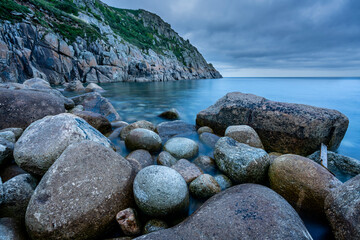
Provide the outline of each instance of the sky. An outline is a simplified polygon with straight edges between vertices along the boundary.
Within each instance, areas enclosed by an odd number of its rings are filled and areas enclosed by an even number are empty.
[[[200,51],[207,61],[213,64],[218,71],[225,77],[360,77],[360,0],[355,0],[102,0],[108,5],[120,8],[133,9],[144,9],[157,14],[185,39],[189,39],[192,44]]]

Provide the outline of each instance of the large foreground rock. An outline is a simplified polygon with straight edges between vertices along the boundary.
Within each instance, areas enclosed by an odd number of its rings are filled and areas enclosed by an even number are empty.
[[[14,153],[14,157],[17,164],[26,171],[38,175],[43,175],[53,163],[70,144],[84,140],[89,140],[103,144],[105,146],[110,147],[110,140],[105,137],[98,131],[91,126],[83,119],[71,114],[64,113],[59,115],[46,117],[31,124],[25,131],[15,145]]]
[[[271,101],[262,97],[257,96],[250,94],[245,94],[238,92],[229,93],[207,109],[200,112],[197,116],[196,123],[200,126],[209,126],[217,133],[223,135],[227,127],[233,125],[248,125],[255,129],[259,136],[265,148],[269,152],[293,153],[301,155],[307,155],[312,153],[320,148],[321,143],[326,144],[330,150],[334,150],[338,148],[346,132],[349,122],[348,118],[338,111],[299,104],[286,103]]]
[[[325,202],[325,212],[330,223],[332,227],[336,239],[343,240],[355,240],[360,239],[360,174],[345,183],[333,191],[326,197]]]
[[[212,239],[222,240],[237,239],[247,240],[260,239],[312,239],[302,221],[294,209],[280,196],[270,189],[260,185],[252,184],[242,184],[226,190],[209,199],[200,209],[183,222],[172,228],[152,233],[142,236],[136,239],[158,240],[173,239],[173,240]]]
[[[8,128],[13,127],[21,128],[25,128],[33,122],[42,118],[49,115],[54,115],[65,112],[64,101],[60,98],[53,95],[42,92],[33,91],[25,90],[12,90],[4,89],[0,88],[0,117],[0,129]]]
[[[84,141],[70,145],[42,178],[31,199],[26,214],[26,225],[29,233],[32,239],[85,239],[92,238],[102,234],[113,220],[118,212],[128,207],[132,201],[132,183],[134,174],[130,163],[112,150],[98,143],[90,141]]]

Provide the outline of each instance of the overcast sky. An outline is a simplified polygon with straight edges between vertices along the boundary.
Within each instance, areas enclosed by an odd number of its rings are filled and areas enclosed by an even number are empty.
[[[188,39],[203,55],[207,61],[212,63],[225,77],[246,76],[266,76],[360,76],[360,0],[354,0],[102,0],[107,4],[115,7],[133,9],[144,9],[156,13],[173,27],[184,39]]]

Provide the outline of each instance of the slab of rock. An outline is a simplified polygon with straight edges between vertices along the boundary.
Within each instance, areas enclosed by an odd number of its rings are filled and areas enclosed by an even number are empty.
[[[142,149],[147,150],[151,152],[156,152],[160,150],[162,146],[162,142],[161,139],[158,134],[150,130],[142,128],[139,128],[132,130],[125,139],[125,142],[126,146],[129,150],[133,150]]]
[[[206,199],[220,192],[221,188],[217,181],[211,175],[207,174],[202,174],[190,183],[189,188],[190,192],[194,197],[202,199]]]
[[[270,187],[286,199],[298,211],[309,213],[313,215],[324,216],[324,200],[329,193],[337,187],[341,185],[341,182],[322,166],[307,158],[296,155],[287,154],[276,158],[269,168],[269,173]]]
[[[294,209],[280,196],[269,188],[260,185],[252,184],[242,184],[228,189],[214,196],[204,203],[196,212],[183,222],[172,228],[155,232],[136,238],[136,240],[146,239],[147,240],[161,240],[170,239],[177,240],[206,239],[217,239],[221,240],[234,239],[250,240],[257,239],[312,239],[304,224]]]
[[[180,118],[180,116],[178,112],[175,108],[171,108],[171,109],[160,114],[159,117],[166,119],[172,120],[176,120]]]
[[[141,226],[139,220],[137,219],[136,212],[135,210],[131,208],[127,208],[127,209],[121,211],[116,215],[116,219],[120,227],[124,234],[128,236],[132,236],[137,235],[141,233]]]
[[[179,159],[180,158],[189,159],[194,158],[198,154],[199,148],[198,144],[194,141],[190,139],[181,137],[174,137],[176,138],[172,138],[166,142],[164,146],[164,150],[168,152],[173,156]]]
[[[147,150],[140,149],[132,152],[126,157],[126,161],[127,159],[133,167],[133,168],[136,174],[137,173],[142,169],[148,166],[153,165],[153,159],[151,155]]]
[[[92,126],[99,131],[104,134],[110,133],[112,129],[112,127],[108,119],[106,118],[102,115],[98,113],[87,111],[73,111],[75,112],[71,112],[75,115],[82,118]]]
[[[20,219],[10,218],[0,218],[0,239],[5,240],[27,240],[29,239],[27,235],[25,226],[24,225]]]
[[[203,174],[203,171],[198,167],[194,164],[185,159],[180,159],[171,167],[179,173],[181,174],[181,175],[185,180],[188,184],[198,177]]]
[[[65,113],[60,115],[46,117],[31,124],[24,132],[20,139],[16,142],[14,152],[14,157],[17,164],[27,172],[37,175],[43,175],[53,163],[70,144],[84,140],[89,140],[103,144],[105,146],[110,147],[110,140],[105,137],[98,131],[91,126],[84,120],[72,114]]]
[[[136,203],[143,213],[155,217],[167,217],[187,211],[189,204],[189,194],[187,184],[179,173],[169,167],[153,165],[155,166],[150,166],[143,169],[137,174],[133,185],[133,189]]]
[[[336,239],[343,240],[347,240],[354,239],[352,240],[360,239],[360,174],[346,182],[341,186],[330,192],[327,196],[325,200],[325,211],[328,221],[329,221]]]
[[[330,150],[334,150],[338,148],[346,132],[349,121],[347,117],[338,111],[299,104],[286,103],[271,101],[262,97],[257,96],[250,94],[245,94],[238,92],[233,92],[226,95],[209,108],[198,113],[196,121],[198,126],[209,126],[218,134],[223,135],[227,127],[234,125],[249,125],[257,132],[265,148],[269,152],[273,151],[284,153],[293,153],[301,155],[309,155],[320,148],[321,143],[326,144]]]
[[[166,141],[171,138],[175,136],[185,136],[190,135],[196,133],[196,127],[181,120],[175,120],[177,121],[165,122],[161,123],[156,126],[156,131],[162,139],[164,141]]]
[[[208,146],[212,148],[215,148],[215,146],[217,142],[220,138],[220,137],[212,133],[207,132],[203,132],[205,133],[200,134],[199,138],[201,142],[202,142]]]
[[[262,143],[258,135],[254,129],[249,126],[245,125],[236,125],[234,126],[230,126],[226,129],[225,134],[225,136],[232,138],[237,141],[241,143],[247,144],[250,146],[258,148],[264,148]]]
[[[12,90],[4,89],[0,88],[0,100],[1,104],[0,113],[0,129],[16,127],[14,128],[24,128],[28,127],[31,123],[44,117],[50,115],[54,115],[65,112],[64,101],[60,98],[54,96],[43,92],[32,91],[26,90]]]
[[[56,161],[42,178],[31,199],[26,214],[26,225],[30,236],[34,239],[82,239],[95,238],[102,235],[105,230],[112,224],[116,215],[120,210],[128,208],[131,204],[133,200],[132,193],[132,185],[134,174],[130,163],[111,149],[100,144],[90,141],[81,141],[83,142],[71,144]]]
[[[214,157],[217,164],[218,168],[228,176],[233,182],[238,183],[260,183],[264,182],[267,177],[267,172],[269,167],[270,161],[268,154],[262,149],[252,147],[246,144],[240,143],[231,138],[227,137],[222,137],[217,143],[215,147],[214,153]]]
[[[165,222],[161,220],[157,219],[150,219],[145,225],[144,230],[144,234],[147,234],[153,232],[154,232],[169,228],[168,227],[168,224]]]
[[[87,85],[85,89],[86,92],[104,92],[105,90],[101,87],[99,86],[95,83],[91,83]]]
[[[14,148],[14,144],[6,139],[0,138],[0,165],[2,165],[6,163],[10,160],[11,160],[13,153]]]
[[[166,151],[162,151],[158,156],[157,159],[157,164],[165,166],[170,167],[176,163],[177,161],[177,159],[173,157],[170,153]]]
[[[147,129],[153,131],[155,131],[155,126],[150,122],[143,120],[130,124],[125,126],[122,130],[120,135],[121,139],[125,140],[126,138],[132,130],[139,128]]]

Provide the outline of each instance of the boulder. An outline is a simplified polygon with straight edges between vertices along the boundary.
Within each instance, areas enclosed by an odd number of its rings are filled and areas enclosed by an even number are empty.
[[[32,89],[40,89],[38,90],[45,89],[52,89],[50,84],[46,80],[39,78],[32,78],[27,80],[22,84],[25,86]]]
[[[27,240],[29,239],[27,235],[26,230],[24,225],[20,219],[10,218],[0,218],[0,239],[5,240]]]
[[[216,144],[214,152],[214,157],[216,162],[219,169],[223,172],[235,183],[263,183],[267,177],[267,173],[269,166],[270,162],[268,154],[264,150],[259,148],[255,148],[245,144],[240,143],[231,138],[227,137],[222,137]]]
[[[169,167],[153,165],[155,166],[150,166],[143,169],[137,174],[133,184],[133,188],[136,204],[141,210],[141,211],[150,216],[159,217],[169,217],[187,211],[189,204],[189,194],[187,184],[179,173]]]
[[[165,166],[170,167],[176,163],[177,161],[177,159],[173,157],[170,153],[166,151],[162,151],[158,156],[157,159],[157,163],[158,165],[162,165]]]
[[[23,133],[23,129],[21,128],[6,128],[1,130],[0,131],[1,132],[5,132],[10,131],[14,133],[16,141],[22,134]]]
[[[126,157],[126,160],[128,160],[132,166],[135,172],[136,173],[137,173],[142,169],[148,166],[153,165],[153,159],[151,155],[147,150],[140,149],[132,152]]]
[[[137,219],[137,215],[135,210],[131,208],[128,208],[121,211],[116,215],[116,219],[122,231],[125,235],[130,236],[139,235],[141,232],[141,228],[139,220]]]
[[[202,127],[200,127],[197,131],[199,135],[200,135],[205,132],[212,133],[213,133],[213,131],[210,127],[204,126]]]
[[[202,174],[190,183],[189,188],[190,192],[194,197],[202,199],[206,199],[220,192],[221,188],[217,181],[211,175],[207,174]]]
[[[80,92],[85,90],[85,89],[82,83],[78,80],[74,81],[73,81],[67,84],[66,88],[65,86],[65,91],[74,92]]]
[[[257,239],[312,239],[303,222],[293,208],[279,195],[270,189],[261,185],[251,184],[242,184],[228,189],[214,196],[207,201],[193,214],[186,220],[172,228],[155,232],[136,238],[136,240],[161,240],[170,239],[177,240],[206,239],[217,239],[221,240],[234,239],[250,240]]]
[[[132,130],[139,128],[147,129],[153,131],[155,131],[155,126],[150,122],[143,120],[141,120],[125,126],[121,132],[120,136],[121,138],[121,139],[125,140],[126,138]]]
[[[102,97],[99,93],[95,92],[91,92],[93,93],[88,93],[78,96],[71,98],[74,102],[77,105],[81,105],[83,106],[85,111],[88,111],[98,113],[102,115],[107,118],[110,122],[117,120],[121,120],[120,116],[117,112],[113,106],[106,98]]]
[[[328,221],[329,221],[336,239],[343,240],[352,240],[360,239],[360,175],[358,175],[332,191],[328,194],[325,200],[325,211]]]
[[[258,134],[265,148],[269,152],[273,151],[284,153],[293,153],[301,155],[307,155],[312,153],[320,148],[321,143],[326,144],[330,150],[334,150],[338,148],[346,132],[349,121],[347,117],[338,111],[299,104],[286,103],[271,101],[262,97],[257,96],[250,94],[245,94],[238,92],[229,93],[207,109],[198,113],[196,121],[198,126],[209,126],[218,134],[223,135],[227,127],[234,125],[247,125],[252,127]]]
[[[84,120],[72,114],[65,113],[60,115],[46,117],[31,124],[24,132],[20,139],[16,142],[14,152],[14,157],[17,164],[27,172],[37,175],[43,175],[47,170],[70,144],[84,140],[89,140],[100,143],[107,147],[110,147],[110,140],[105,137],[98,131],[91,126]]]
[[[187,136],[196,133],[196,129],[194,125],[189,124],[181,120],[175,120],[177,121],[165,122],[161,123],[156,126],[156,131],[162,139],[164,141],[166,141],[171,138],[175,136]]]
[[[215,148],[215,146],[217,142],[220,138],[220,137],[212,133],[207,132],[203,132],[205,133],[200,134],[199,138],[201,142],[212,148]]]
[[[168,224],[165,222],[161,220],[157,219],[152,219],[147,222],[146,223],[144,227],[144,234],[147,234],[153,232],[154,232],[169,228],[168,227]]]
[[[263,145],[258,135],[254,129],[249,126],[245,125],[238,125],[234,126],[230,126],[226,129],[225,134],[225,136],[232,138],[237,141],[241,143],[248,144],[248,145],[256,148],[260,148],[264,149]]]
[[[178,112],[175,108],[171,108],[171,109],[160,114],[159,113],[159,117],[170,120],[176,120],[180,118],[180,116]]]
[[[110,124],[109,120],[102,115],[98,113],[87,111],[74,111],[73,114],[81,118],[82,118],[93,127],[99,131],[103,134],[106,134],[111,132],[112,130],[111,124]]]
[[[12,158],[14,149],[14,144],[6,139],[0,138],[0,165],[2,165],[8,162]]]
[[[214,172],[216,169],[216,163],[214,159],[208,156],[205,156],[203,155],[198,157],[192,162],[206,172]]]
[[[122,121],[115,121],[111,122],[111,124],[112,128],[116,129],[117,128],[126,127],[124,126],[130,125],[126,122]]]
[[[321,217],[324,216],[324,201],[326,197],[332,190],[341,185],[341,182],[330,173],[330,172],[320,165],[307,158],[297,155],[287,154],[276,158],[269,168],[269,173],[270,187],[286,199],[298,211],[309,213],[313,216],[317,215]]]
[[[139,128],[132,130],[128,135],[125,140],[126,147],[131,150],[143,149],[152,152],[156,152],[160,150],[162,146],[162,142],[161,139],[158,134],[150,130],[142,128]]]
[[[230,179],[226,176],[222,174],[218,174],[220,175],[217,175],[213,178],[216,180],[220,187],[222,191],[226,189],[231,187],[233,185]]]
[[[2,138],[10,142],[15,143],[16,139],[15,134],[11,131],[1,131],[0,134],[0,138]]]
[[[117,213],[123,209],[127,208],[131,205],[133,200],[132,193],[132,183],[134,178],[134,174],[130,163],[111,149],[93,141],[84,141],[68,146],[66,149],[42,178],[29,203],[26,214],[26,225],[28,232],[32,239],[84,239],[95,238],[102,235],[113,222]]]
[[[21,128],[25,128],[31,124],[31,123],[49,115],[54,115],[65,112],[64,103],[62,99],[46,93],[26,90],[9,90],[0,88],[0,100],[1,104],[0,113],[0,129],[8,128],[12,127]]]
[[[174,137],[176,138],[172,138],[166,142],[164,146],[164,150],[168,152],[173,156],[179,159],[180,158],[190,159],[196,157],[197,153],[198,155],[199,148],[198,144],[194,141],[190,139],[181,137]]]
[[[86,92],[102,92],[106,91],[95,83],[91,83],[87,85],[85,89]]]
[[[177,172],[181,174],[181,175],[185,180],[188,184],[198,177],[203,174],[203,171],[198,167],[194,164],[185,159],[179,159],[172,167],[172,169],[176,170]]]

